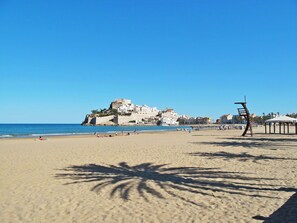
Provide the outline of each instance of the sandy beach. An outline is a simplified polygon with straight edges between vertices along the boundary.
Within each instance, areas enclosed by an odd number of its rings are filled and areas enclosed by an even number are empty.
[[[124,136],[98,138],[94,136],[72,137],[52,137],[42,141],[30,138],[24,139],[0,139],[0,222],[4,223],[31,222],[143,222],[297,222],[297,135],[263,135],[263,128],[257,128],[254,137],[241,137],[242,130],[232,130],[220,131],[216,130],[194,131],[190,133],[181,131],[161,133],[147,133]]]

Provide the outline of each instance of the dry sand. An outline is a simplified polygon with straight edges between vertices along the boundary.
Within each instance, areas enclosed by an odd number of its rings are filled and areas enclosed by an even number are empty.
[[[75,137],[54,137],[44,141],[29,139],[0,139],[0,223],[35,222],[136,222],[263,222],[296,222],[297,160],[297,136],[273,135],[256,134],[253,138],[240,136],[241,130],[215,131],[208,131],[156,133],[100,138],[93,136]],[[258,129],[259,133],[264,129]]]

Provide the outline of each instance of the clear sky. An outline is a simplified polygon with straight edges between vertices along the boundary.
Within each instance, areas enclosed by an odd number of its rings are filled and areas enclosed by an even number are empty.
[[[49,1],[31,0],[0,0],[0,123],[80,123],[91,109],[108,107],[110,102],[118,98],[129,98],[136,104],[145,104],[162,109],[169,107],[173,108],[180,114],[187,114],[193,116],[209,116],[215,119],[226,113],[237,114],[235,101],[242,101],[246,95],[250,112],[258,114],[276,112],[284,113],[297,111],[297,0],[126,0],[90,0],[86,1],[68,0],[53,0]]]

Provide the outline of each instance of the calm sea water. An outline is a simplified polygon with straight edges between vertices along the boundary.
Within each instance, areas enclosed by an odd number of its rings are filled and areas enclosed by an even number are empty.
[[[19,137],[19,138],[26,137],[46,136],[57,135],[78,135],[99,133],[107,133],[120,132],[122,131],[127,132],[136,130],[140,132],[149,131],[172,131],[178,128],[188,128],[185,126],[82,126],[79,124],[0,124],[0,138]]]

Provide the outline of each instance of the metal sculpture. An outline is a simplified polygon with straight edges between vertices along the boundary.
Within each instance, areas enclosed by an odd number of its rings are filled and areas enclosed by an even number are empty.
[[[246,121],[246,126],[244,131],[242,135],[243,136],[245,136],[247,134],[248,130],[250,131],[250,135],[253,136],[252,127],[250,119],[250,114],[248,109],[246,105],[246,102],[235,102],[235,104],[241,104],[242,106],[242,108],[238,108],[238,112],[239,116],[244,117]]]

